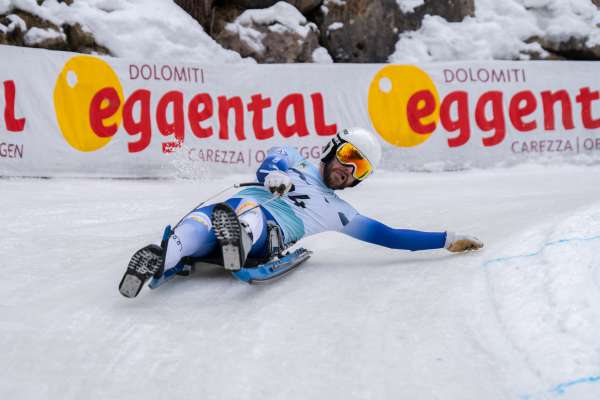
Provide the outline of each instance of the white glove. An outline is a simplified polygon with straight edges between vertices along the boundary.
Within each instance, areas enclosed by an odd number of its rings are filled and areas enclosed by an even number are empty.
[[[264,182],[264,186],[272,193],[282,196],[287,193],[290,189],[292,185],[290,177],[286,173],[276,170],[269,173],[265,178]]]
[[[478,250],[484,246],[483,242],[473,236],[458,234],[451,232],[447,232],[445,247],[448,251],[453,252],[463,252],[473,250]]]

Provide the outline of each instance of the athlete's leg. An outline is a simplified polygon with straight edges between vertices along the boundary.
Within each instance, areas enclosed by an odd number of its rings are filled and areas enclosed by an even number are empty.
[[[237,215],[242,215],[238,218],[242,224],[250,234],[252,241],[252,246],[248,254],[253,257],[261,257],[266,255],[268,241],[267,220],[261,208],[256,206],[258,203],[253,199],[246,198],[241,200],[235,209]]]
[[[209,215],[212,210],[212,206],[208,206],[194,211],[183,220],[180,225],[176,227],[167,242],[165,257],[164,272],[176,266],[183,257],[190,256],[200,257],[208,255],[215,249],[216,239],[213,232]]]
[[[217,241],[212,227],[211,216],[214,205],[209,205],[196,210],[186,217],[174,231],[167,243],[165,258],[164,271],[168,270],[176,266],[184,256],[201,257],[209,255],[216,249]],[[240,220],[251,233],[252,241],[251,256],[261,256],[265,254],[267,242],[266,218],[259,207],[240,216]],[[255,200],[234,198],[225,202],[234,209],[238,215],[256,205]]]
[[[175,229],[162,248],[156,245],[149,245],[137,251],[132,257],[119,285],[120,292],[127,297],[136,297],[145,283],[152,277],[158,277],[166,271],[175,267],[185,256],[200,257],[207,256],[217,248],[217,239],[213,230],[210,216],[215,205],[210,205],[196,210],[186,217]],[[238,219],[233,215],[238,227],[243,229],[248,240],[248,246],[252,255],[256,257],[266,255],[267,233],[265,217],[259,207],[246,213]],[[227,200],[227,204],[236,211],[237,216],[257,203],[253,201],[236,198]]]

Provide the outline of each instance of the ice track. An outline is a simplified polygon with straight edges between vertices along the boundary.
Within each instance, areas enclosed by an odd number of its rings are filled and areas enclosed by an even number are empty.
[[[152,291],[144,290],[136,300],[125,299],[117,292],[117,283],[133,250],[160,239],[163,226],[175,222],[198,201],[231,183],[249,178],[239,176],[207,181],[152,181],[0,179],[0,399],[299,399],[600,399],[600,167],[530,167],[503,170],[429,174],[385,173],[342,195],[363,213],[397,227],[427,230],[453,230],[477,235],[487,243],[483,252],[454,256],[442,250],[418,253],[399,252],[364,244],[335,233],[308,238],[302,244],[316,252],[312,259],[289,276],[268,286],[247,286],[218,270],[205,271]]]

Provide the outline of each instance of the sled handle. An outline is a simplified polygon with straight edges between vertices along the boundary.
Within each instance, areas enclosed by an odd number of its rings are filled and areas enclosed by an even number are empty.
[[[203,205],[207,202],[219,196],[232,189],[236,189],[242,187],[247,187],[258,186],[262,188],[263,184],[258,182],[244,182],[240,183],[237,183],[224,189],[216,194],[198,204],[182,218],[179,221],[176,225],[172,228],[173,230],[178,227],[183,220],[195,210]],[[254,208],[252,208],[246,211],[250,211]],[[271,199],[266,202],[273,200]],[[259,206],[261,205],[263,204],[259,204]]]
[[[234,188],[246,187],[257,186],[264,186],[262,183],[258,182],[245,182],[243,183],[238,183],[234,184]]]
[[[246,210],[239,214],[238,213],[238,217],[239,217],[255,209],[267,204],[276,199],[280,197],[280,196],[273,195],[271,198],[256,205]],[[244,183],[239,183],[234,185],[235,188],[244,187],[250,187],[254,186],[263,187],[264,185],[263,183],[257,182],[246,182]]]

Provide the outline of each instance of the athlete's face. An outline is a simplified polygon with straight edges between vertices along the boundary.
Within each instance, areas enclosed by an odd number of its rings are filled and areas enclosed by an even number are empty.
[[[356,180],[352,174],[353,170],[353,166],[348,166],[341,164],[335,157],[323,168],[323,176],[325,184],[330,188],[336,190],[342,190],[353,185]]]

